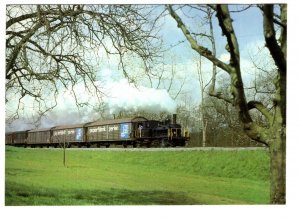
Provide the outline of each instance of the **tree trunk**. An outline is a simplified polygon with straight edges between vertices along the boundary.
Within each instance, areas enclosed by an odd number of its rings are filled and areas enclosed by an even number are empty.
[[[205,147],[206,147],[206,134],[207,124],[207,120],[204,121],[203,119],[202,123],[203,127],[202,134],[202,138],[203,142],[202,140],[202,146]]]
[[[277,128],[276,134],[273,139],[273,140],[270,144],[270,189],[271,187],[270,194],[270,199],[272,204],[285,204],[286,202],[286,142],[285,129],[281,129],[279,132]]]
[[[287,20],[287,4],[281,4],[280,7],[281,15],[280,13],[281,30],[279,40],[279,44],[276,37],[277,33],[274,26],[274,5],[270,4],[263,5],[263,19],[264,35],[267,48],[268,48],[278,70],[277,78],[273,81],[276,88],[276,93],[273,100],[275,106],[274,119],[275,120],[269,119],[273,124],[271,133],[268,138],[270,138],[269,144],[270,148],[270,157],[271,161],[270,165],[271,181],[271,194],[270,198],[272,204],[285,204],[286,200],[285,193],[286,195],[286,122],[286,58]]]

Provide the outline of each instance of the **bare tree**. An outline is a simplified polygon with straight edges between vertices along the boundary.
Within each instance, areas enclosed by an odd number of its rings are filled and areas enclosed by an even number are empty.
[[[200,109],[200,116],[202,131],[202,146],[205,147],[206,145],[206,135],[207,123],[208,123],[207,119],[205,119],[204,111],[205,109],[204,98],[205,100],[205,91],[206,87],[210,84],[210,80],[208,83],[204,84],[204,78],[202,68],[201,54],[199,60],[197,63],[197,68],[198,78],[200,85],[200,91],[201,101],[199,109]]]
[[[176,54],[169,52],[168,53],[164,53],[163,57],[159,58],[160,62],[156,64],[156,65],[152,67],[151,71],[143,72],[140,76],[145,79],[145,75],[147,76],[146,78],[146,82],[149,83],[151,88],[160,89],[165,89],[170,95],[173,100],[179,99],[178,98],[178,96],[182,94],[186,83],[187,78],[185,74],[181,75],[180,70],[178,66]],[[169,55],[169,58],[164,57]]]
[[[261,7],[263,14],[263,22],[264,34],[266,45],[277,67],[277,76],[274,84],[276,88],[276,92],[273,98],[274,111],[269,111],[265,105],[261,102],[255,101],[247,101],[241,74],[240,54],[238,41],[233,28],[231,14],[227,5],[211,5],[210,7],[215,10],[219,25],[227,42],[226,49],[230,55],[230,62],[227,64],[216,57],[211,51],[196,40],[191,33],[191,32],[181,18],[170,5],[166,6],[170,14],[174,19],[193,49],[201,55],[205,57],[219,68],[227,72],[231,79],[231,83],[230,87],[232,96],[229,98],[222,95],[221,93],[215,96],[233,105],[239,112],[239,118],[243,125],[245,133],[251,138],[270,147],[271,165],[270,163],[271,181],[271,194],[270,199],[273,204],[285,204],[285,172],[286,166],[285,162],[286,144],[286,45],[287,23],[287,5],[284,4],[280,5],[280,14],[274,13],[274,5],[268,4]],[[269,125],[265,126],[259,125],[251,116],[250,109],[257,109],[266,119]],[[275,34],[275,25],[279,28],[280,34]]]
[[[66,132],[64,129],[64,133],[63,136],[59,135],[53,136],[53,142],[58,144],[58,146],[62,148],[63,152],[63,164],[65,168],[66,166],[66,150],[70,145],[70,144],[66,139]]]
[[[125,77],[129,78],[124,61],[125,55],[133,55],[137,57],[143,62],[146,68],[153,57],[157,56],[157,50],[154,44],[156,38],[155,19],[152,23],[147,19],[151,14],[151,7],[138,5],[6,5],[6,102],[15,101],[19,104],[11,116],[12,120],[18,118],[24,99],[33,99],[35,109],[41,115],[56,106],[56,98],[62,88],[71,89],[78,108],[88,102],[80,102],[73,88],[77,83],[84,83],[86,91],[96,95],[100,101],[102,94],[96,82],[95,67],[98,61],[97,57],[100,50],[109,55],[115,55],[119,61],[119,66],[123,71]]]

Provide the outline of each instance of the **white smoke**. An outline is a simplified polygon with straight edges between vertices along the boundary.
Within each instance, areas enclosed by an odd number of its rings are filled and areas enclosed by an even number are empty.
[[[127,80],[123,79],[116,82],[112,82],[106,85],[106,89],[109,91],[110,95],[103,100],[108,104],[109,108],[111,114],[117,113],[120,111],[132,111],[136,112],[139,111],[143,111],[151,113],[157,113],[161,112],[174,113],[176,112],[176,104],[174,100],[173,100],[165,89],[158,89],[143,87],[135,87],[134,84],[129,83]]]
[[[96,95],[87,92],[85,85],[82,83],[73,86],[78,102],[88,102],[88,104],[78,108],[75,102],[74,96],[70,90],[61,93],[57,98],[57,106],[52,110],[46,113],[39,121],[38,128],[46,128],[61,125],[65,125],[89,122],[96,120],[100,118],[100,113],[97,109],[100,103],[104,103],[107,109],[106,113],[115,114],[121,111],[124,112],[133,112],[142,111],[148,113],[155,113],[166,112],[171,114],[176,112],[176,103],[170,96],[166,90],[162,89],[147,88],[142,86],[136,87],[125,79],[117,79],[110,76],[114,74],[108,70],[105,70],[105,76],[104,83],[97,82],[95,83],[106,95],[100,102]],[[34,125],[31,124],[34,117],[37,117],[35,111],[25,106],[24,116],[22,119],[16,120],[10,125],[6,125],[6,131],[14,131],[28,129],[33,129]],[[28,106],[33,103],[29,101],[23,103]]]

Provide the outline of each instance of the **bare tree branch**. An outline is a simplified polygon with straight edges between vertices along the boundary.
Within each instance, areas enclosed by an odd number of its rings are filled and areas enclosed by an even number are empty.
[[[286,60],[282,51],[276,40],[276,34],[274,29],[273,20],[273,5],[269,4],[267,4],[263,6],[264,16],[264,20],[263,18],[264,24],[264,33],[266,44],[275,62],[275,63],[280,70],[282,72],[286,72]]]
[[[227,72],[229,71],[229,66],[218,59],[214,56],[213,56],[211,51],[208,49],[204,47],[199,45],[195,39],[191,36],[190,32],[182,21],[180,17],[176,14],[171,5],[168,5],[166,6],[172,17],[176,20],[178,27],[179,28],[180,28],[185,36],[189,42],[192,48],[193,49],[200,53],[201,55],[205,57],[211,61],[219,67]]]
[[[248,104],[248,109],[250,110],[254,108],[255,108],[263,114],[266,118],[269,123],[272,123],[273,117],[273,116],[269,111],[261,102],[257,101],[249,101]]]
[[[149,18],[153,10],[152,6],[132,5],[8,5],[6,11],[7,20],[6,27],[6,103],[11,101],[12,92],[21,96],[26,95],[31,96],[41,110],[49,111],[46,105],[55,100],[57,91],[63,87],[72,90],[76,104],[79,108],[86,103],[79,100],[75,93],[74,86],[79,83],[83,83],[86,90],[96,96],[100,102],[103,94],[96,83],[95,65],[102,65],[96,62],[99,49],[104,50],[107,55],[117,55],[119,59],[119,65],[126,77],[130,80],[125,60],[127,56],[133,55],[139,58],[147,69],[153,59],[159,56],[156,33],[157,33],[156,18],[153,22]]]

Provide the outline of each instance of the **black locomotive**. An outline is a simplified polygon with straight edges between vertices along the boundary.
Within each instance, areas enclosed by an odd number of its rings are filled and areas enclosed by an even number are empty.
[[[185,146],[189,139],[189,135],[188,131],[176,122],[176,114],[174,114],[172,121],[169,119],[164,122],[153,120],[149,120],[143,117],[139,117],[92,122],[81,124],[57,126],[51,128],[37,129],[22,131],[6,133],[6,141],[5,139],[6,145],[38,147],[56,147],[64,145],[68,147],[76,146],[81,147],[83,146],[88,147],[98,147],[103,146],[108,147],[113,144],[116,145],[121,145],[124,147],[130,146],[135,147],[166,147]]]

